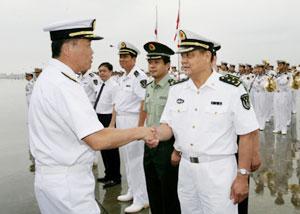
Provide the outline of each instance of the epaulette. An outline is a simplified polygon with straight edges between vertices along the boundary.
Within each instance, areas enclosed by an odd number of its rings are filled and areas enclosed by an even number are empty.
[[[96,79],[94,79],[93,82],[95,85],[98,85],[98,80]]]
[[[94,77],[95,74],[93,73],[89,73],[89,76]]]
[[[184,78],[184,79],[176,81],[175,81],[171,84],[169,85],[171,86],[181,83],[182,83],[190,79],[188,78]]]
[[[144,79],[140,81],[140,84],[142,88],[146,88],[147,84],[147,81],[148,80]]]
[[[227,74],[224,76],[222,76],[218,79],[220,79],[220,81],[233,85],[236,87],[238,87],[241,83],[241,82],[238,77],[237,77],[233,75]]]
[[[176,82],[177,81],[173,79],[169,79],[168,82],[170,86]]]
[[[135,71],[134,72],[135,77],[138,77],[140,75],[138,71],[137,70]]]
[[[79,82],[68,75],[63,72],[61,72],[64,76],[73,81],[78,83]]]

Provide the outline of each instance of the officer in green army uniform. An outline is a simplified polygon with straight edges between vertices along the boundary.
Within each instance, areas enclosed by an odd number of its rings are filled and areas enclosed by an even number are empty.
[[[178,171],[178,165],[171,164],[171,155],[174,149],[173,147],[174,137],[172,137],[168,142],[160,143],[158,147],[154,148],[150,148],[145,145],[144,158],[144,166],[147,190],[148,194],[151,212],[152,214],[161,213],[171,213],[173,214],[180,213],[180,205],[177,193]],[[164,109],[167,99],[170,86],[176,82],[169,76],[168,72],[170,68],[170,56],[174,54],[174,51],[165,45],[157,42],[149,42],[144,45],[144,48],[148,54],[147,55],[148,65],[149,71],[154,80],[147,84],[144,111],[147,115],[146,120],[146,127],[159,126],[161,115]]]

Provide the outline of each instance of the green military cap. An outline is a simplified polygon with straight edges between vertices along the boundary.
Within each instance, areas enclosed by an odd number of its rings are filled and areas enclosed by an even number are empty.
[[[164,57],[169,57],[175,53],[172,49],[165,45],[161,43],[152,41],[153,42],[149,42],[144,45],[144,48],[147,53],[147,59],[158,59]]]

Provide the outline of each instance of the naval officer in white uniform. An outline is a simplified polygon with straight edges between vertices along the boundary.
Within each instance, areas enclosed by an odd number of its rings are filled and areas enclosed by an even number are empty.
[[[128,42],[119,42],[118,50],[119,48],[119,60],[121,67],[125,70],[125,74],[119,78],[120,89],[117,94],[116,98],[115,107],[116,117],[113,116],[113,120],[115,118],[117,128],[130,128],[145,125],[140,121],[145,121],[142,119],[139,120],[139,115],[141,111],[141,106],[143,106],[145,95],[145,89],[147,82],[147,76],[143,71],[136,66],[136,59],[139,51],[135,46]],[[117,199],[120,201],[128,201],[133,200],[133,203],[124,210],[128,213],[137,212],[148,206],[148,200],[143,163],[144,146],[140,142],[136,141],[128,145],[120,147],[119,151],[124,163],[126,171],[126,176],[128,184],[128,188],[127,193],[120,195]],[[143,118],[142,114],[140,118]]]
[[[165,108],[161,118],[161,124],[157,129],[158,140],[167,140],[174,134],[175,139],[173,156],[181,154],[178,179],[178,193],[182,214],[208,214],[217,213],[238,214],[237,204],[246,198],[248,194],[248,176],[251,170],[257,169],[258,165],[252,166],[254,154],[259,155],[257,134],[259,126],[249,100],[249,96],[237,77],[230,75],[223,76],[212,70],[216,48],[221,48],[212,41],[188,31],[180,30],[180,50],[183,68],[190,79],[185,80],[171,86]],[[237,151],[237,135],[240,135],[239,148],[239,158],[238,167],[234,155]]]
[[[36,170],[34,187],[37,201],[42,214],[98,214],[100,211],[95,199],[94,192],[95,184],[93,174],[91,169],[95,154],[94,150],[107,149],[123,145],[134,140],[148,137],[152,137],[151,130],[142,127],[123,130],[104,128],[98,119],[94,110],[77,78],[77,74],[91,67],[93,52],[91,48],[91,40],[103,39],[93,34],[95,19],[82,20],[54,23],[43,30],[50,31],[52,54],[52,58],[38,79],[33,90],[29,112],[29,126],[30,148],[36,162]]]

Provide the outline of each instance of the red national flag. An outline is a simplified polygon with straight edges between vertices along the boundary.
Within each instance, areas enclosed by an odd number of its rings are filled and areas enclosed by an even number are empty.
[[[174,37],[174,41],[176,41],[178,31],[180,20],[180,0],[179,0],[178,15],[177,14],[176,27],[176,32]]]

